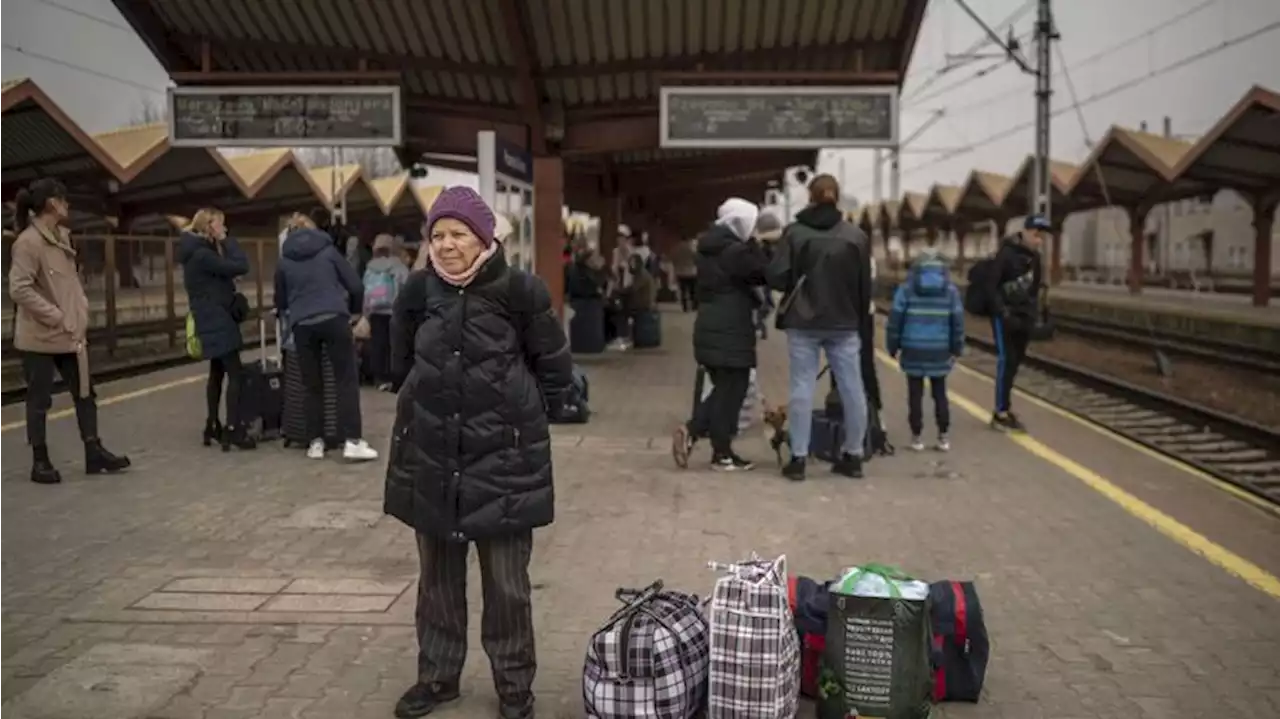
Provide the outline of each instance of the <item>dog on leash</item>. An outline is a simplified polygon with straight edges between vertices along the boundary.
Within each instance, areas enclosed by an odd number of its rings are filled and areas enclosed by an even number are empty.
[[[763,423],[766,429],[766,434],[771,448],[774,452],[779,466],[784,465],[783,448],[786,445],[788,456],[790,453],[790,445],[788,423],[788,412],[787,405],[769,406],[766,401],[763,405]]]

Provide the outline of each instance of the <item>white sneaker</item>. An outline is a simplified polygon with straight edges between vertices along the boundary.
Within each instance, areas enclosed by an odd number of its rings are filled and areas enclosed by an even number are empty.
[[[909,448],[914,451],[923,451],[924,447],[924,443],[919,435],[913,435],[910,441]]]
[[[308,459],[323,459],[326,451],[325,443],[323,439],[313,439],[308,447],[306,454]]]
[[[935,446],[938,452],[948,452],[951,447],[949,440],[948,435],[944,433],[939,435],[938,440]]]
[[[347,440],[344,446],[343,455],[344,460],[353,461],[367,461],[376,460],[379,456],[377,451],[370,447],[364,439],[357,440]]]

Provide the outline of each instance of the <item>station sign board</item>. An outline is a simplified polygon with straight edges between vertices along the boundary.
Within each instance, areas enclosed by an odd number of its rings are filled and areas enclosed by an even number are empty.
[[[519,146],[505,141],[500,138],[495,138],[495,153],[494,160],[496,173],[501,176],[526,185],[531,185],[533,180],[532,155]]]
[[[660,145],[673,148],[777,149],[836,148],[886,148],[898,144],[899,119],[898,92],[894,87],[681,86],[660,88]]]
[[[172,87],[168,91],[170,143],[174,147],[260,146],[394,146],[402,143],[402,112],[400,87],[395,86],[298,86],[292,87]]]

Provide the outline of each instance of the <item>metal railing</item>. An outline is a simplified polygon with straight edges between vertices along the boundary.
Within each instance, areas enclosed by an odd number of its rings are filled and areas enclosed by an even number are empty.
[[[157,361],[180,357],[184,348],[183,334],[188,305],[181,267],[175,259],[178,235],[139,235],[85,234],[72,236],[77,250],[77,267],[90,304],[88,342],[95,372],[110,373],[114,367],[144,363],[147,356],[155,354]],[[247,297],[252,311],[249,323],[255,331],[260,312],[274,307],[274,274],[278,257],[278,239],[273,237],[237,237],[250,261],[250,272],[236,281],[241,292]],[[22,382],[16,367],[17,356],[13,353],[14,304],[9,295],[9,274],[14,237],[6,232],[3,245],[3,297],[2,330],[4,357],[4,391],[19,389]]]

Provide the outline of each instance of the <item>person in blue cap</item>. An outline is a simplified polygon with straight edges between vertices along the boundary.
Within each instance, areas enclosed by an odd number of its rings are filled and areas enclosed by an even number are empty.
[[[1024,358],[1038,314],[1038,300],[1042,282],[1042,261],[1040,248],[1052,229],[1049,222],[1043,215],[1033,214],[1026,218],[1022,231],[1004,239],[994,258],[991,269],[985,276],[988,305],[991,311],[993,337],[997,350],[997,375],[995,385],[995,401],[991,423],[992,428],[1004,431],[1025,431],[1025,426],[1011,410],[1012,391],[1019,368]]]

